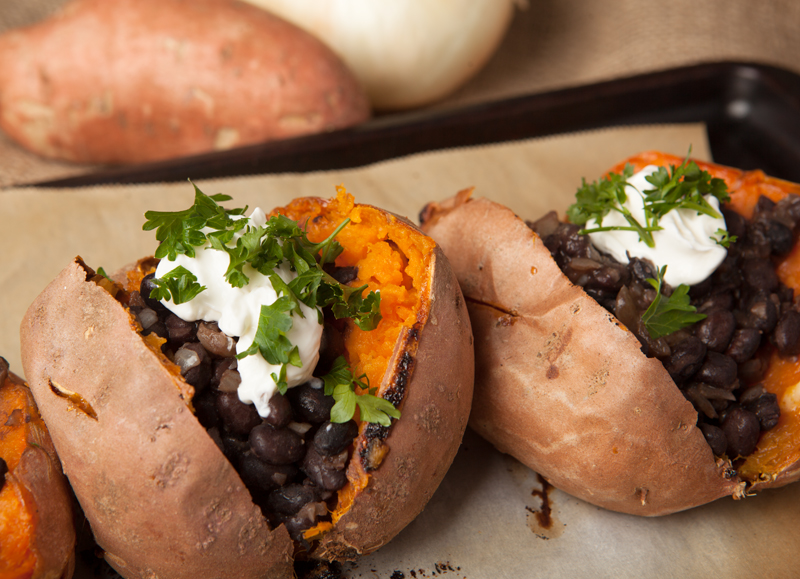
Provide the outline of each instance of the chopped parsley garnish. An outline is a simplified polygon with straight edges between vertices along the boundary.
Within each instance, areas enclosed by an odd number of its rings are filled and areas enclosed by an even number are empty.
[[[165,274],[159,278],[155,278],[151,281],[158,287],[153,288],[149,296],[151,299],[164,300],[170,300],[175,304],[181,304],[189,301],[193,299],[200,293],[207,288],[199,284],[195,275],[182,266],[178,266]]]
[[[663,280],[667,267],[663,266],[657,273],[657,279],[648,278],[647,281],[656,289],[656,297],[642,316],[642,320],[650,336],[654,339],[671,334],[681,329],[689,326],[707,317],[705,314],[698,314],[695,307],[690,304],[690,299],[688,295],[689,286],[682,284],[675,288],[671,296],[667,297],[662,292]]]
[[[325,388],[325,394],[334,396],[335,404],[331,411],[331,422],[343,423],[353,418],[356,407],[358,407],[361,420],[380,424],[388,427],[391,423],[391,418],[400,418],[400,412],[387,400],[375,395],[376,388],[370,388],[368,382],[361,381],[366,376],[354,377],[344,358],[340,356],[334,362],[330,372],[323,377]],[[365,392],[356,395],[355,389],[356,385]]]
[[[627,180],[633,175],[633,167],[627,164],[621,174],[612,173],[588,185],[584,180],[576,195],[576,202],[568,208],[567,215],[572,223],[582,225],[593,218],[599,226],[581,230],[580,234],[614,230],[636,231],[639,239],[649,247],[655,247],[652,232],[660,230],[659,221],[665,214],[674,209],[687,209],[716,218],[722,217],[705,199],[705,195],[713,195],[721,204],[730,200],[725,182],[700,169],[694,161],[687,158],[677,168],[672,164],[669,170],[661,166],[645,179],[654,187],[643,191],[645,222],[641,223],[625,208]],[[603,220],[613,210],[623,215],[629,226],[602,226]]]
[[[735,243],[737,241],[738,237],[734,235],[731,236],[727,230],[719,228],[715,233],[713,238],[717,244],[726,248],[729,248],[731,243]]]
[[[317,310],[320,325],[323,321],[322,308],[328,307],[336,319],[350,318],[361,330],[373,330],[381,320],[379,293],[373,291],[364,296],[367,285],[352,287],[340,283],[323,269],[324,264],[332,263],[344,248],[334,239],[350,220],[346,219],[323,241],[312,244],[304,230],[294,221],[283,215],[272,216],[263,226],[254,227],[243,217],[247,208],[224,209],[217,203],[232,199],[226,195],[206,195],[195,185],[195,203],[190,209],[176,212],[147,211],[143,230],[155,230],[160,244],[154,256],[174,261],[179,253],[195,258],[195,248],[209,244],[211,249],[226,252],[230,259],[225,278],[234,288],[248,285],[253,270],[268,277],[279,297],[274,303],[261,306],[256,334],[250,347],[236,356],[240,359],[252,355],[260,355],[270,364],[280,366],[280,371],[271,375],[281,393],[287,393],[287,365],[303,366],[298,349],[287,336],[293,325],[292,314],[303,317],[300,303]],[[352,419],[357,406],[362,420],[389,426],[391,417],[401,416],[390,402],[374,395],[375,390],[353,376],[344,359],[339,357],[329,375],[325,376],[326,392],[336,400],[330,419],[336,423]],[[205,289],[186,268],[179,266],[152,282],[156,285],[149,297],[178,304],[190,301]],[[277,269],[287,267],[297,275],[287,283],[278,273]],[[354,385],[359,386],[364,393],[356,394]]]
[[[293,345],[286,335],[293,326],[291,314],[295,307],[290,297],[281,295],[273,304],[261,306],[258,326],[254,340],[250,347],[236,356],[238,360],[258,352],[269,364],[281,366],[280,375],[271,374],[281,394],[285,394],[288,387],[286,380],[286,364],[301,368],[302,364],[297,346]]]

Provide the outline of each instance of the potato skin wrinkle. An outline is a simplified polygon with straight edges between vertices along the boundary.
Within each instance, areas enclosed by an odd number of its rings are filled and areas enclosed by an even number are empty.
[[[44,156],[82,163],[139,163],[226,149],[346,127],[368,119],[370,112],[366,94],[339,58],[316,38],[266,11],[235,0],[76,0],[52,17],[33,26],[11,31],[0,37],[0,127],[23,147]]]
[[[74,489],[108,561],[126,577],[209,577],[274,578],[293,577],[292,560],[296,547],[283,525],[271,530],[238,475],[188,407],[191,388],[138,333],[127,310],[104,289],[91,281],[91,270],[77,257],[43,292],[27,311],[21,330],[23,364]],[[374,228],[391,237],[410,254],[420,248],[419,258],[410,259],[404,278],[413,280],[418,304],[408,325],[399,324],[388,359],[376,381],[379,395],[397,395],[402,415],[389,429],[362,422],[348,470],[348,484],[341,491],[332,520],[313,529],[311,557],[342,560],[373,551],[393,537],[422,510],[454,458],[467,423],[472,394],[474,368],[471,327],[459,286],[441,250],[419,231],[384,211],[352,203],[352,197],[341,195],[336,200],[300,200],[288,208],[307,218],[309,225],[335,225],[348,216],[365,231]],[[131,290],[155,262],[147,257],[112,276]],[[97,420],[71,406],[70,400],[53,392],[49,381],[79,395],[95,410]],[[354,232],[338,261],[358,252],[362,238]],[[351,345],[349,352],[378,367]]]

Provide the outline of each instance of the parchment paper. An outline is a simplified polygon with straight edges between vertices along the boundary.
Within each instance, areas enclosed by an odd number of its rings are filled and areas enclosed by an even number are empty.
[[[800,518],[800,484],[736,502],[728,498],[688,512],[651,520],[607,512],[552,489],[549,496],[554,522],[548,530],[535,523],[541,500],[532,494],[543,489],[534,472],[496,451],[469,430],[453,467],[423,514],[389,545],[344,571],[351,578],[447,577],[477,579],[544,577],[794,577],[799,567],[797,522]],[[336,184],[344,184],[360,202],[372,203],[414,219],[425,202],[445,198],[468,186],[476,186],[476,193],[509,205],[521,216],[535,218],[551,208],[563,213],[583,176],[592,180],[618,161],[643,149],[658,149],[683,156],[691,145],[695,157],[710,158],[703,126],[689,125],[609,130],[413,156],[355,170],[299,175],[281,175],[198,182],[205,193],[231,193],[237,205],[273,207],[301,195],[333,196]],[[22,315],[37,293],[78,253],[91,265],[111,270],[155,250],[153,232],[142,232],[143,214],[147,209],[178,210],[190,206],[194,191],[188,183],[182,184],[66,190],[14,189],[0,191],[0,202],[5,248],[0,257],[0,353],[20,372],[18,330]]]

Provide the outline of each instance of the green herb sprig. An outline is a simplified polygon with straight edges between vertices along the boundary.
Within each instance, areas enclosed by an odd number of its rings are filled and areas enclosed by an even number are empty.
[[[696,314],[696,307],[692,306],[688,294],[689,286],[682,284],[673,290],[672,295],[668,297],[662,293],[663,281],[667,266],[663,266],[657,273],[657,279],[648,278],[647,281],[656,289],[656,297],[642,316],[642,320],[650,336],[654,339],[671,334],[706,318],[705,314]]]
[[[624,206],[627,196],[625,189],[628,180],[633,174],[633,167],[627,164],[621,174],[612,173],[588,185],[584,179],[576,195],[576,201],[567,211],[568,218],[573,224],[582,225],[593,219],[599,227],[581,229],[580,234],[614,230],[637,231],[640,240],[649,247],[655,247],[652,232],[664,229],[658,224],[661,218],[673,209],[687,209],[716,218],[722,217],[704,197],[711,194],[722,203],[730,201],[726,183],[721,179],[712,177],[709,172],[701,170],[688,156],[679,166],[670,165],[670,170],[661,167],[645,178],[654,188],[642,191],[645,222],[641,224]],[[622,214],[629,226],[602,226],[603,220],[611,211]]]
[[[156,286],[151,292],[149,296],[151,299],[164,300],[171,300],[175,305],[180,304],[190,301],[207,288],[199,284],[195,275],[182,266],[178,266],[159,278],[153,278],[152,283]]]
[[[388,427],[391,423],[391,418],[399,418],[401,414],[388,400],[375,395],[377,388],[370,388],[368,382],[362,381],[367,376],[354,377],[344,358],[340,356],[335,360],[329,373],[323,377],[325,394],[333,396],[335,403],[331,411],[331,422],[343,423],[353,418],[357,406],[362,420],[380,424]],[[356,395],[355,389],[356,384],[365,392]]]
[[[155,230],[160,243],[155,256],[174,260],[179,253],[195,258],[195,249],[208,243],[212,249],[226,252],[230,259],[225,278],[234,287],[245,287],[249,282],[250,268],[268,276],[279,297],[272,305],[262,305],[254,341],[249,348],[236,356],[240,359],[252,355],[261,355],[269,364],[280,365],[280,371],[271,375],[281,393],[286,393],[288,386],[286,377],[288,365],[302,367],[298,349],[287,336],[293,325],[292,314],[304,317],[300,304],[317,309],[320,324],[323,320],[321,309],[329,306],[335,318],[350,318],[365,332],[374,329],[380,321],[380,293],[374,292],[364,293],[368,286],[352,287],[340,283],[323,269],[324,264],[332,263],[344,248],[334,239],[349,222],[348,218],[326,239],[318,243],[309,242],[306,232],[294,221],[283,215],[272,216],[264,226],[254,227],[242,218],[247,208],[224,209],[217,203],[232,199],[226,195],[206,195],[195,185],[195,203],[190,209],[176,212],[147,211],[143,230]],[[327,393],[333,395],[336,403],[332,412],[332,421],[343,422],[352,418],[357,405],[363,420],[389,425],[391,417],[399,418],[400,414],[387,400],[376,397],[366,384],[353,377],[342,357],[325,380]],[[151,292],[150,298],[171,300],[177,304],[191,300],[206,288],[198,283],[196,277],[181,265],[152,282],[157,286]],[[287,283],[276,271],[285,264],[298,275]],[[356,396],[355,384],[367,391]]]

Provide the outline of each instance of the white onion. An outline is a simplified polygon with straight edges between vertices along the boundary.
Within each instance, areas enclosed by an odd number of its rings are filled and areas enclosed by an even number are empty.
[[[324,41],[341,57],[360,79],[376,109],[401,109],[423,105],[441,98],[463,84],[483,66],[498,46],[512,18],[515,0],[246,0],[290,21]]]

